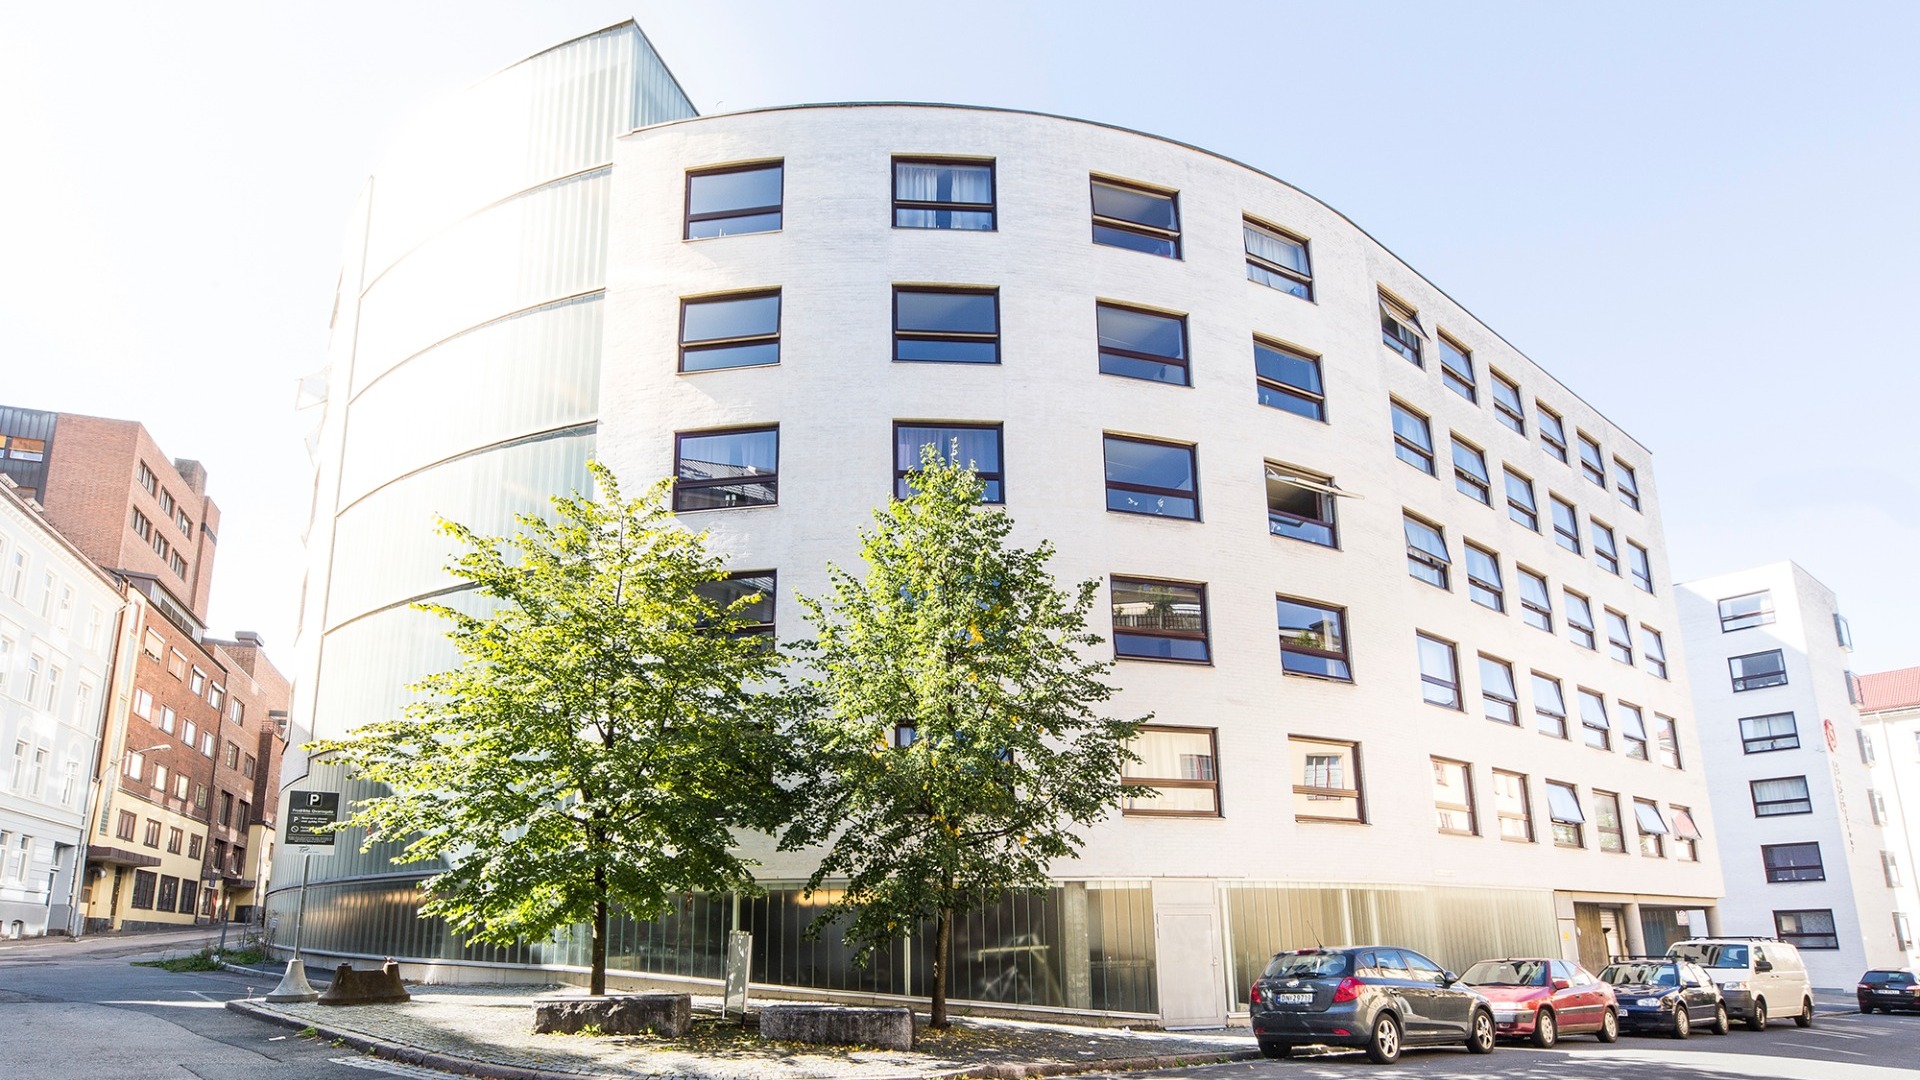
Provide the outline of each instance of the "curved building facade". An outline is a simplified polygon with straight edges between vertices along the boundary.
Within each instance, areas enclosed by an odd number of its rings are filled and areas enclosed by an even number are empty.
[[[306,625],[319,640],[309,722],[323,736],[395,714],[405,682],[452,659],[432,623],[403,605],[451,585],[428,524],[435,513],[496,531],[575,481],[592,454],[626,477],[677,476],[680,511],[772,595],[776,632],[805,634],[798,597],[827,591],[827,563],[858,564],[857,532],[925,442],[961,441],[1028,543],[1053,540],[1059,578],[1107,582],[1120,714],[1152,713],[1137,778],[1163,790],[1097,826],[1052,889],[980,915],[956,938],[957,997],[1203,1023],[1243,1010],[1248,983],[1274,949],[1360,938],[1405,941],[1458,968],[1484,956],[1551,953],[1589,962],[1713,928],[1720,887],[1648,451],[1336,211],[1261,171],[1169,140],[1059,117],[960,107],[880,104],[798,107],[703,118],[639,113],[606,154],[449,224],[359,291],[357,345],[336,359],[321,470],[340,494],[318,499]],[[742,907],[698,896],[665,923],[623,927],[615,966],[657,976],[717,977],[723,934],[736,920],[756,933],[756,980],[855,994],[920,993],[928,957],[916,939],[858,970],[831,944],[799,941],[808,857],[759,851],[770,893]],[[411,913],[413,879],[376,856],[338,857],[308,901],[309,941],[324,951],[549,966],[580,962],[576,942],[468,951]],[[389,283],[423,298],[378,311]]]

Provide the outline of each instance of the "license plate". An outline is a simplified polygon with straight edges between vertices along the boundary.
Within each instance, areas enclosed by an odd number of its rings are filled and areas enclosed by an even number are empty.
[[[1298,993],[1277,993],[1272,995],[1272,1000],[1275,1004],[1288,1005],[1303,1005],[1312,1003],[1314,995],[1310,992],[1302,992]]]

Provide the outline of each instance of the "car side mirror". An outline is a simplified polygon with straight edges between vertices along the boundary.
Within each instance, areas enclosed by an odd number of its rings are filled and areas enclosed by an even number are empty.
[[[1754,965],[1754,971],[1763,973],[1773,970],[1773,965],[1770,961],[1762,959],[1756,961]]]
[[[1443,971],[1441,975],[1441,986],[1450,986],[1458,981],[1458,977],[1453,971]]]
[[[1568,979],[1557,977],[1551,980],[1553,990],[1565,990],[1570,988],[1572,984]]]

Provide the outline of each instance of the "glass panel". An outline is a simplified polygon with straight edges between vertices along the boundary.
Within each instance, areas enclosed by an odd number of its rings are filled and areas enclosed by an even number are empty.
[[[731,576],[699,585],[698,592],[722,611],[730,609],[736,602],[749,597],[754,598],[736,613],[739,619],[771,631],[775,620],[775,575],[771,573],[750,573]]]
[[[1455,651],[1453,645],[1417,634],[1417,647],[1422,684],[1423,699],[1428,703],[1457,709],[1461,703],[1455,664]]]
[[[998,332],[997,297],[995,293],[932,291],[897,289],[895,293],[897,327],[901,330],[994,334]]]
[[[1245,248],[1247,253],[1292,270],[1304,276],[1311,273],[1305,245],[1249,222],[1243,225]]]
[[[1319,361],[1281,348],[1256,341],[1254,347],[1257,375],[1261,378],[1298,388],[1316,396],[1323,394]]]
[[[1194,493],[1196,485],[1192,450],[1188,447],[1153,443],[1108,435],[1104,440],[1109,509],[1140,513],[1189,518],[1197,518],[1197,500],[1179,493]],[[1144,491],[1127,490],[1115,485],[1153,490]]]
[[[1098,216],[1117,219],[1168,231],[1177,231],[1179,227],[1175,202],[1171,196],[1095,181],[1092,185],[1093,211]]]
[[[1123,656],[1141,658],[1207,660],[1204,590],[1197,586],[1114,578],[1111,603],[1116,652]]]
[[[687,301],[684,307],[682,334],[682,343],[694,343],[713,340],[778,334],[780,327],[780,294]]]
[[[777,474],[777,429],[754,430],[679,437],[677,474],[682,482],[721,479],[745,481],[754,477],[770,477]],[[676,510],[693,510],[768,504],[776,502],[775,484],[765,481],[714,485],[677,485],[675,491]]]
[[[1217,810],[1216,765],[1213,753],[1213,739],[1211,730],[1143,729],[1130,747],[1141,760],[1124,766],[1123,776],[1134,780],[1188,782],[1175,786],[1158,787],[1158,797],[1129,803],[1126,809],[1153,812],[1213,812]],[[1186,784],[1205,782],[1204,788]]]
[[[1430,453],[1432,448],[1428,425],[1426,420],[1395,403],[1392,407],[1393,430],[1397,436]]]
[[[1550,781],[1546,787],[1552,821],[1569,824],[1584,824],[1586,819],[1581,810],[1577,794],[1570,786]]]
[[[905,499],[909,494],[904,472],[919,469],[921,448],[931,445],[939,448],[950,462],[966,465],[980,474],[985,486],[984,501],[988,503],[1003,503],[1001,480],[1001,428],[960,425],[902,425],[895,427],[896,457],[896,497]]]
[[[1332,522],[1334,513],[1333,498],[1321,491],[1299,485],[1290,481],[1287,476],[1270,464],[1266,470],[1266,489],[1271,533],[1325,546],[1334,546]]]
[[[1096,223],[1093,227],[1093,238],[1095,242],[1104,246],[1109,246],[1172,258],[1178,258],[1178,244],[1173,240],[1154,235],[1121,230]]]
[[[765,167],[689,175],[688,182],[687,211],[689,215],[702,215],[763,208],[777,208],[782,205],[783,165],[773,165]],[[723,235],[738,229],[725,228],[724,231],[693,233],[697,236]],[[725,227],[724,221],[706,224]]]
[[[1278,597],[1277,610],[1279,633],[1282,646],[1283,671],[1345,679],[1349,676],[1344,639],[1343,614],[1339,611]]]
[[[1718,605],[1723,632],[1773,623],[1775,617],[1773,604],[1769,590],[1720,600]]]

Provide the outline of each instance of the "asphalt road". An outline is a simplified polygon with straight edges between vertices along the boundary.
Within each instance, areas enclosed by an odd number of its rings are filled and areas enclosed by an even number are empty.
[[[385,1075],[451,1080],[447,1074],[381,1062],[226,1011],[224,1001],[269,989],[275,981],[223,972],[181,973],[131,966],[129,961],[165,951],[189,952],[206,942],[206,933],[85,939],[77,943],[61,938],[11,943],[0,949],[0,1078],[7,1080],[377,1080]]]

